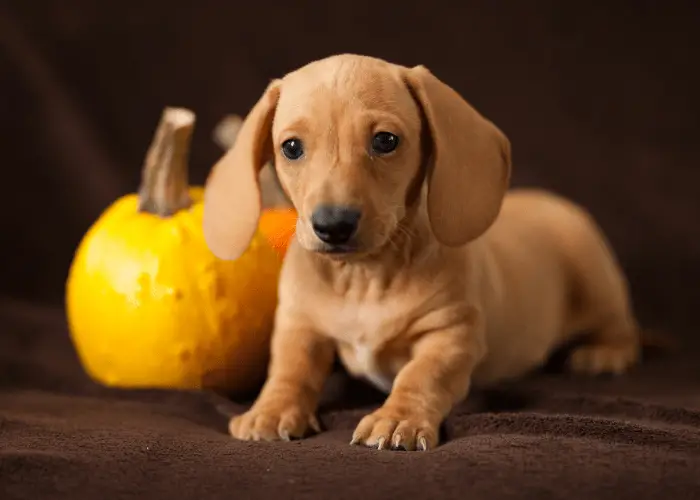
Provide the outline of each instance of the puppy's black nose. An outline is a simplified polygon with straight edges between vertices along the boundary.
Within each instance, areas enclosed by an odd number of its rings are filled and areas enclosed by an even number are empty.
[[[361,215],[361,212],[355,208],[340,206],[321,205],[314,210],[311,219],[312,226],[315,233],[322,241],[331,245],[341,245],[347,243],[355,233],[357,229]]]

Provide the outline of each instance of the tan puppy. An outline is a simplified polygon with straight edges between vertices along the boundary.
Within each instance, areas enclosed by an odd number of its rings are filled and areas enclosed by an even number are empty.
[[[424,450],[438,445],[438,427],[454,405],[467,396],[471,384],[488,384],[523,375],[542,364],[554,349],[584,330],[593,332],[590,342],[572,353],[570,368],[584,373],[622,372],[638,359],[640,342],[625,279],[601,232],[583,209],[557,196],[533,190],[507,193],[511,164],[510,143],[503,133],[424,67],[407,68],[364,56],[340,55],[317,61],[272,82],[246,118],[234,146],[214,168],[207,183],[204,212],[205,237],[213,253],[231,260],[245,252],[261,211],[257,172],[273,157],[282,186],[299,212],[296,241],[291,245],[282,272],[268,380],[250,411],[231,420],[230,433],[238,439],[271,440],[303,436],[310,428],[319,430],[315,414],[320,393],[337,352],[352,375],[363,377],[389,394],[383,406],[359,422],[351,442],[381,448]]]

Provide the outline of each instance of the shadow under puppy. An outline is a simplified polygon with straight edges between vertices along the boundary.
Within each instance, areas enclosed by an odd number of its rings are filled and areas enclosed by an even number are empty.
[[[221,259],[235,259],[247,249],[261,209],[258,170],[273,159],[282,187],[299,213],[295,240],[289,248],[282,271],[267,382],[249,412],[231,419],[230,431],[234,438],[260,440],[290,439],[320,428],[315,417],[319,396],[337,353],[351,375],[364,378],[389,395],[381,407],[360,421],[351,443],[384,448],[423,450],[437,446],[441,422],[455,404],[467,396],[471,385],[487,385],[521,376],[545,363],[550,353],[583,330],[593,332],[589,340],[570,355],[570,369],[590,374],[623,372],[640,358],[640,334],[630,303],[626,280],[599,228],[582,208],[553,194],[535,190],[510,190],[511,148],[505,134],[423,66],[408,68],[370,57],[346,54],[315,61],[271,83],[245,119],[234,145],[214,167],[205,188],[204,231],[209,248]]]

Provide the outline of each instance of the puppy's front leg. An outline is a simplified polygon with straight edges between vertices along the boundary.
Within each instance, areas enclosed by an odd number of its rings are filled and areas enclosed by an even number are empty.
[[[450,328],[426,333],[413,345],[412,358],[396,376],[391,393],[381,408],[361,420],[354,433],[351,444],[362,444],[380,449],[389,448],[411,450],[427,450],[438,445],[440,425],[453,406],[467,396],[472,372],[483,355],[483,335],[467,324],[461,324]]]
[[[319,336],[304,326],[291,324],[280,324],[276,329],[272,339],[270,366],[267,380],[255,403],[247,413],[233,418],[228,427],[232,436],[244,440],[286,440],[303,437],[310,427],[318,433],[320,428],[315,415],[321,391],[331,368],[334,357],[334,345],[326,338]]]

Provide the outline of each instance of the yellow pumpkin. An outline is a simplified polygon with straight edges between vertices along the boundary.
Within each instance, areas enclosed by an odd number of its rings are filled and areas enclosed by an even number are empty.
[[[116,201],[99,217],[80,242],[72,263],[66,285],[66,307],[70,333],[80,359],[87,373],[97,381],[108,386],[189,389],[205,388],[231,393],[253,390],[264,379],[274,313],[281,259],[262,233],[256,234],[247,252],[235,261],[220,261],[208,249],[202,233],[202,187],[189,187],[187,183],[187,160],[194,120],[193,112],[180,108],[166,108],[145,162],[141,189]]]

